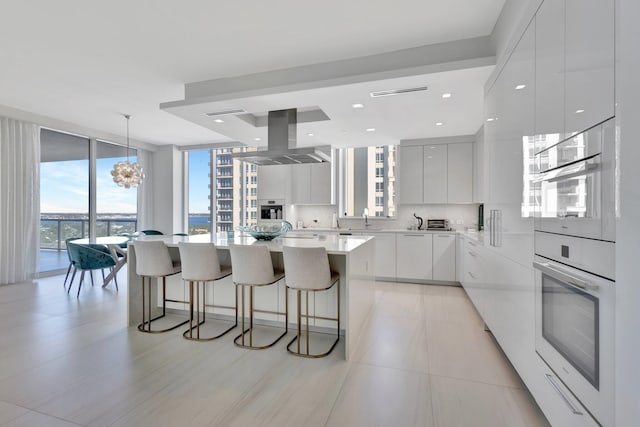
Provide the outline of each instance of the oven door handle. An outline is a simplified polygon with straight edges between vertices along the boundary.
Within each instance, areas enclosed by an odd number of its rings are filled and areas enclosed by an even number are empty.
[[[571,401],[563,392],[560,387],[555,381],[552,375],[548,374],[545,374],[547,380],[555,390],[558,393],[565,403],[575,415],[584,415]]]
[[[545,182],[556,182],[570,179],[579,176],[590,174],[596,172],[600,169],[600,164],[598,156],[600,155],[599,153],[590,157],[580,160],[542,172],[540,176],[540,181]]]
[[[576,277],[558,267],[551,267],[549,263],[542,263],[535,261],[533,263],[533,267],[545,273],[550,276],[555,278],[569,285],[584,291],[597,290],[599,286],[591,284],[585,280]]]

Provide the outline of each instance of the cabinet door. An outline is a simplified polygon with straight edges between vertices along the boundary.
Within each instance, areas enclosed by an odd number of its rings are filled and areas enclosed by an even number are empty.
[[[300,164],[298,165],[292,165],[292,204],[311,204],[311,164]]]
[[[455,234],[433,234],[433,280],[452,281],[456,281],[456,239]]]
[[[291,198],[291,166],[287,165],[276,165],[272,166],[258,166],[257,170],[258,190],[258,198],[262,200],[275,199],[281,199],[289,202]]]
[[[473,200],[473,179],[474,175],[473,166],[473,143],[459,143],[455,144],[448,144],[447,149],[447,203],[471,203]]]
[[[375,238],[375,264],[374,271],[375,277],[384,278],[395,279],[396,275],[396,237],[395,233],[367,233],[362,234],[373,235]]]
[[[399,204],[419,204],[423,203],[423,146],[399,146],[399,168],[398,172],[399,180]]]
[[[424,194],[423,199],[424,203],[443,204],[447,204],[447,144],[424,146],[424,173],[423,177]]]
[[[315,204],[332,204],[332,190],[331,167],[331,163],[321,163],[319,164],[314,164],[310,165],[310,181],[311,185],[310,190],[310,203]]]
[[[567,133],[581,132],[613,116],[614,108],[614,0],[566,0],[566,107],[565,112]]]
[[[485,203],[485,177],[484,150],[485,146],[484,141],[484,128],[481,129],[476,136],[476,141],[473,147],[473,182],[472,186],[473,190],[473,203]]]
[[[564,138],[565,80],[565,45],[564,41],[565,5],[565,0],[545,0],[540,7],[535,19],[535,133],[539,141],[539,150],[552,145]]]
[[[403,279],[432,280],[432,236],[429,234],[415,234],[398,234],[396,240],[397,245],[396,258],[396,274],[398,278]]]

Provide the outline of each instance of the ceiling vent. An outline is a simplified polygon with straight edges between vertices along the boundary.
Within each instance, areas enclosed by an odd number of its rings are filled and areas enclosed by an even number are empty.
[[[420,87],[400,89],[385,90],[381,91],[370,92],[370,95],[372,98],[396,95],[407,93],[423,91],[429,90],[427,86],[423,86],[425,87]]]
[[[233,115],[237,114],[246,113],[246,110],[242,108],[237,108],[235,109],[231,109],[205,113],[206,116],[213,117],[229,115]]]

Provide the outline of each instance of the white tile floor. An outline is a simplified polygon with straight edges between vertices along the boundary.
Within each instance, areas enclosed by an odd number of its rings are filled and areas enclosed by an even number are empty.
[[[294,357],[285,351],[285,342],[265,351],[242,350],[232,344],[232,334],[208,343],[188,342],[181,337],[182,329],[159,335],[144,334],[126,326],[126,279],[120,274],[120,293],[97,286],[83,288],[79,300],[63,292],[61,276],[42,279],[35,283],[0,287],[0,426],[251,426],[260,425],[283,426],[547,426],[546,420],[483,325],[461,288],[388,283],[377,283],[376,304],[366,332],[361,338],[354,360],[345,363],[341,344],[329,358],[312,360]]]

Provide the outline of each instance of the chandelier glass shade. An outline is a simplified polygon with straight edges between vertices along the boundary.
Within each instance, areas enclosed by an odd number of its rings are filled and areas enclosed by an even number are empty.
[[[138,163],[129,161],[129,123],[130,115],[124,115],[127,121],[127,144],[126,161],[117,162],[113,167],[111,173],[113,180],[117,185],[128,189],[132,187],[137,187],[145,177],[142,168]]]

